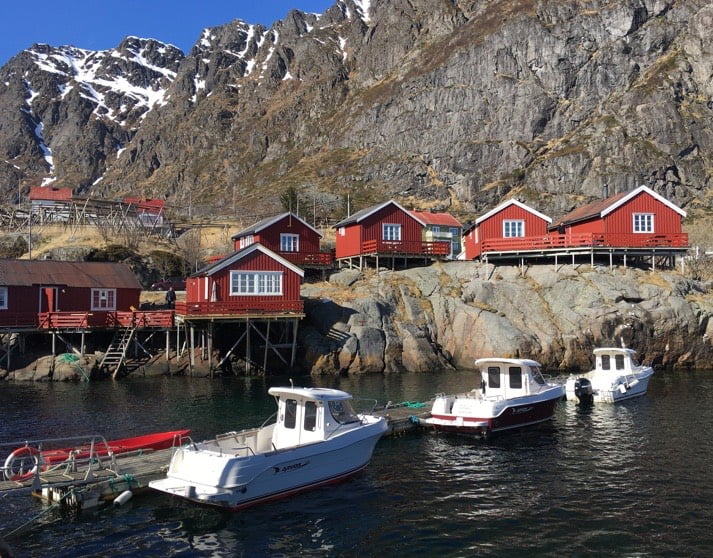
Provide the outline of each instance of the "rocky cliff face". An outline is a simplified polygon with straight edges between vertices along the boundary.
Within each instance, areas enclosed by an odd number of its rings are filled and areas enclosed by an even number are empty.
[[[364,275],[348,270],[332,276],[329,285],[305,285],[302,293],[308,297],[306,322],[301,328],[302,345],[307,348],[303,364],[315,374],[354,374],[375,372],[430,371],[451,367],[472,369],[475,358],[491,356],[533,358],[549,369],[586,370],[591,366],[593,347],[626,345],[637,350],[641,360],[661,368],[709,368],[713,351],[713,301],[708,284],[688,280],[676,273],[654,273],[635,269],[583,268],[536,266],[526,270],[475,263],[455,262],[407,271]]]
[[[237,214],[269,213],[277,208],[279,194],[292,185],[313,205],[318,216],[333,216],[348,193],[355,209],[391,196],[415,205],[445,207],[466,221],[508,196],[515,196],[555,217],[579,203],[629,189],[644,183],[686,209],[708,208],[713,150],[713,50],[708,35],[713,22],[713,4],[702,0],[626,0],[559,2],[527,0],[373,0],[369,3],[339,0],[321,16],[294,11],[268,29],[238,21],[204,31],[188,55],[154,41],[129,38],[112,51],[93,52],[39,45],[16,56],[0,72],[0,188],[13,200],[18,187],[48,181],[104,198],[127,194],[168,198],[176,207],[191,205],[194,212]]]

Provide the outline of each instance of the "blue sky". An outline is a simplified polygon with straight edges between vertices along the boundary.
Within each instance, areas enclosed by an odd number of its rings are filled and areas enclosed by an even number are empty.
[[[33,0],[28,3],[10,0],[4,3],[0,20],[0,67],[21,51],[36,43],[45,43],[55,46],[69,45],[90,50],[103,50],[115,47],[127,35],[156,39],[174,45],[187,53],[196,42],[204,28],[220,25],[236,19],[241,19],[249,23],[261,23],[268,26],[277,20],[284,18],[291,9],[321,13],[334,4],[335,0],[125,0],[115,2],[100,0],[68,0],[61,2],[54,0]]]

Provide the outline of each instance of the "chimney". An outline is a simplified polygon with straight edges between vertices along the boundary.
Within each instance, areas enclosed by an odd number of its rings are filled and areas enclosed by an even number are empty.
[[[609,189],[607,184],[604,184],[602,194],[603,194],[603,198],[606,199],[609,197]]]

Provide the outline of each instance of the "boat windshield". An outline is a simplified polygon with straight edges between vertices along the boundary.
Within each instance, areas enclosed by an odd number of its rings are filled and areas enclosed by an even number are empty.
[[[546,382],[539,367],[534,367],[534,366],[531,368],[533,380],[538,384],[541,385],[546,385]]]
[[[335,401],[329,401],[329,409],[332,416],[336,421],[342,424],[346,424],[360,421],[354,409],[350,400],[337,400]]]

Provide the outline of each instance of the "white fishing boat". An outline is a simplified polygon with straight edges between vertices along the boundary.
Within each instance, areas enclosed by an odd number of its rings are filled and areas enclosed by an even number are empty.
[[[481,374],[481,382],[479,387],[468,392],[455,395],[437,394],[433,403],[430,417],[419,421],[440,430],[472,433],[487,436],[492,433],[536,424],[551,419],[557,402],[563,398],[565,392],[562,384],[548,382],[542,374],[540,364],[534,360],[524,359],[485,358],[474,361]]]
[[[595,361],[595,368],[586,374],[578,375],[572,375],[567,379],[566,386],[567,398],[572,399],[576,398],[581,402],[589,403],[594,402],[607,402],[612,403],[644,395],[647,391],[649,381],[654,372],[653,367],[641,365],[636,358],[636,351],[629,348],[606,347],[594,349]]]
[[[386,419],[368,414],[358,414],[354,411],[351,394],[338,390],[323,388],[272,387],[267,391],[277,399],[276,422],[255,429],[223,434],[214,439],[188,445],[178,450],[172,458],[166,478],[149,482],[152,488],[202,504],[208,504],[235,510],[342,480],[364,469],[370,460],[377,441],[387,430]]]

